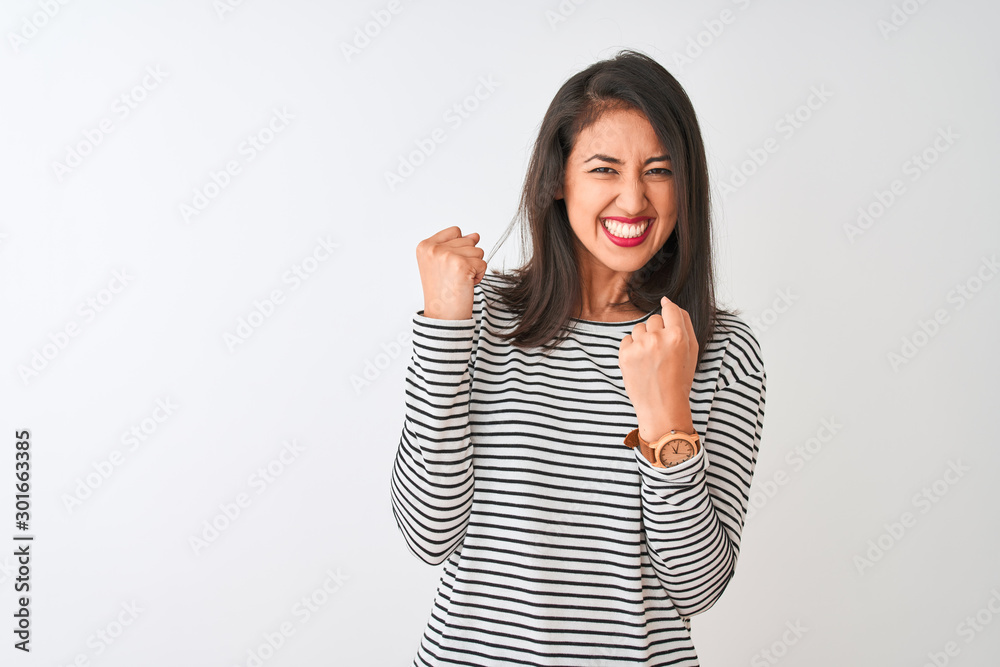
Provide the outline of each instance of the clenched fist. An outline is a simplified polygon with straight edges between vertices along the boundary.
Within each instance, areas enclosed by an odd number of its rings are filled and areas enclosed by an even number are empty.
[[[474,302],[474,286],[482,280],[487,270],[487,263],[483,260],[484,250],[475,246],[480,241],[480,234],[473,232],[463,236],[457,225],[442,230],[417,244],[416,254],[424,298],[424,317],[447,320],[472,319]]]
[[[689,433],[694,432],[689,399],[698,358],[698,344],[689,313],[663,296],[661,314],[653,314],[644,322],[635,325],[631,334],[624,337],[619,346],[619,364],[627,394],[635,409],[641,436],[645,441],[653,441],[673,429]]]

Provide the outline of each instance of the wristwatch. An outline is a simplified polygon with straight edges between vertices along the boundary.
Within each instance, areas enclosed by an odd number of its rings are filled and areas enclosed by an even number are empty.
[[[652,466],[660,468],[667,468],[675,466],[695,456],[699,450],[699,437],[697,433],[689,434],[673,430],[651,443],[646,442],[639,435],[639,429],[637,428],[629,432],[623,442],[632,449],[638,445],[643,456],[652,461]]]

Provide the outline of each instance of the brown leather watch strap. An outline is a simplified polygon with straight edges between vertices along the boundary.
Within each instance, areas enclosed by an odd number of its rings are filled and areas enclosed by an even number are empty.
[[[655,459],[651,448],[647,442],[640,437],[639,433],[639,429],[635,428],[627,434],[624,443],[629,447],[634,449],[637,445],[640,449],[640,452],[646,459],[652,463]]]
[[[639,435],[639,429],[635,428],[628,433],[624,440],[624,444],[631,448],[638,446],[643,446],[644,442]]]

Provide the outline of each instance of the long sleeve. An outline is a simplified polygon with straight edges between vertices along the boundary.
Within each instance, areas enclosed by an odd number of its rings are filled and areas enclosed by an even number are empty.
[[[474,477],[469,408],[475,320],[444,320],[428,318],[421,309],[413,317],[412,355],[406,373],[405,418],[391,477],[391,504],[396,521],[411,551],[424,562],[435,565],[444,561],[461,542],[468,527],[473,497]]]
[[[702,445],[695,457],[673,468],[657,469],[635,448],[641,479],[641,505],[647,547],[654,570],[681,617],[688,617],[706,611],[719,599],[734,573],[739,553],[741,533],[748,505],[749,491],[761,438],[766,390],[766,373],[761,369],[716,390],[711,399],[705,433],[699,433]]]

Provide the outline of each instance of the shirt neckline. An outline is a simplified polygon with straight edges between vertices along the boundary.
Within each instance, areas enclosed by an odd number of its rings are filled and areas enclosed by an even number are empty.
[[[657,312],[657,309],[653,309],[643,316],[635,320],[618,322],[604,322],[585,320],[572,317],[570,319],[576,329],[595,331],[600,332],[619,327],[628,327],[645,321],[648,317]]]

